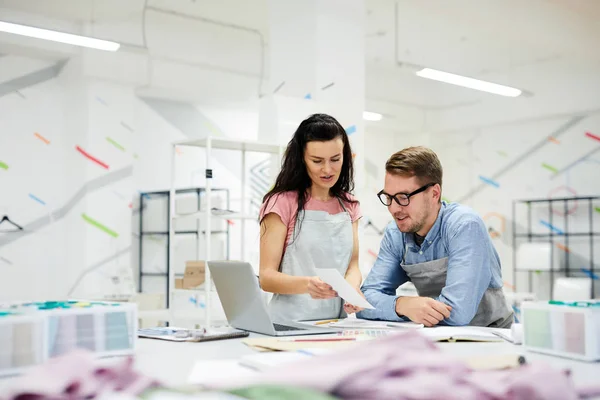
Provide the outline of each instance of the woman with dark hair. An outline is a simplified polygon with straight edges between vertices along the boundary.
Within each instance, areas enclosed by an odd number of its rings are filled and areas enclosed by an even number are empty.
[[[333,268],[338,270],[359,293],[362,278],[358,265],[358,219],[362,217],[358,203],[350,193],[354,189],[352,152],[346,132],[336,119],[326,114],[315,114],[303,121],[297,129],[288,145],[283,158],[281,170],[272,189],[265,195],[260,213],[261,234],[260,247],[260,283],[263,290],[275,293],[268,307],[274,320],[313,320],[343,317],[348,313],[360,311],[359,307],[343,303],[332,288],[316,276],[316,268]]]

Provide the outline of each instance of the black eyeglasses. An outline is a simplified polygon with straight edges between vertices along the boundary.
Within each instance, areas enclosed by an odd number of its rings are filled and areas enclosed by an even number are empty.
[[[392,198],[399,206],[408,206],[410,203],[410,197],[411,197],[426,190],[430,187],[435,186],[433,185],[437,184],[432,182],[427,184],[416,190],[408,194],[404,193],[396,193],[395,195],[391,195],[381,190],[377,195],[382,204],[389,207],[392,203]]]

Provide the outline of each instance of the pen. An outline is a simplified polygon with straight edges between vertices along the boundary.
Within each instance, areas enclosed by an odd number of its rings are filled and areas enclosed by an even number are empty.
[[[340,321],[337,319],[329,319],[331,320],[326,320],[320,321],[315,323],[314,325],[320,325],[336,322]]]

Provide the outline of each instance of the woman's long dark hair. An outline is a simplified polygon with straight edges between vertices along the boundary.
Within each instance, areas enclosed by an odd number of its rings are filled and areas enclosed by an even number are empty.
[[[313,141],[328,141],[341,138],[343,142],[343,162],[338,180],[330,190],[331,195],[350,203],[357,202],[348,198],[348,194],[354,190],[354,176],[352,151],[346,131],[335,118],[326,114],[315,114],[302,121],[288,144],[282,160],[281,169],[276,179],[274,187],[264,196],[263,201],[266,208],[273,196],[289,191],[298,192],[298,209],[294,217],[294,221],[303,209],[308,199],[308,190],[311,186],[312,182],[307,172],[304,156],[307,143]],[[265,209],[260,223],[269,212]],[[301,221],[298,221],[297,233],[300,229]]]

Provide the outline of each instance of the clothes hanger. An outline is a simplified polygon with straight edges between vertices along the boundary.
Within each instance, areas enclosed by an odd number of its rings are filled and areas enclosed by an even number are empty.
[[[12,221],[8,216],[4,215],[0,221],[0,224],[4,223],[5,221],[11,224],[17,228],[19,230],[23,230],[24,228]]]

